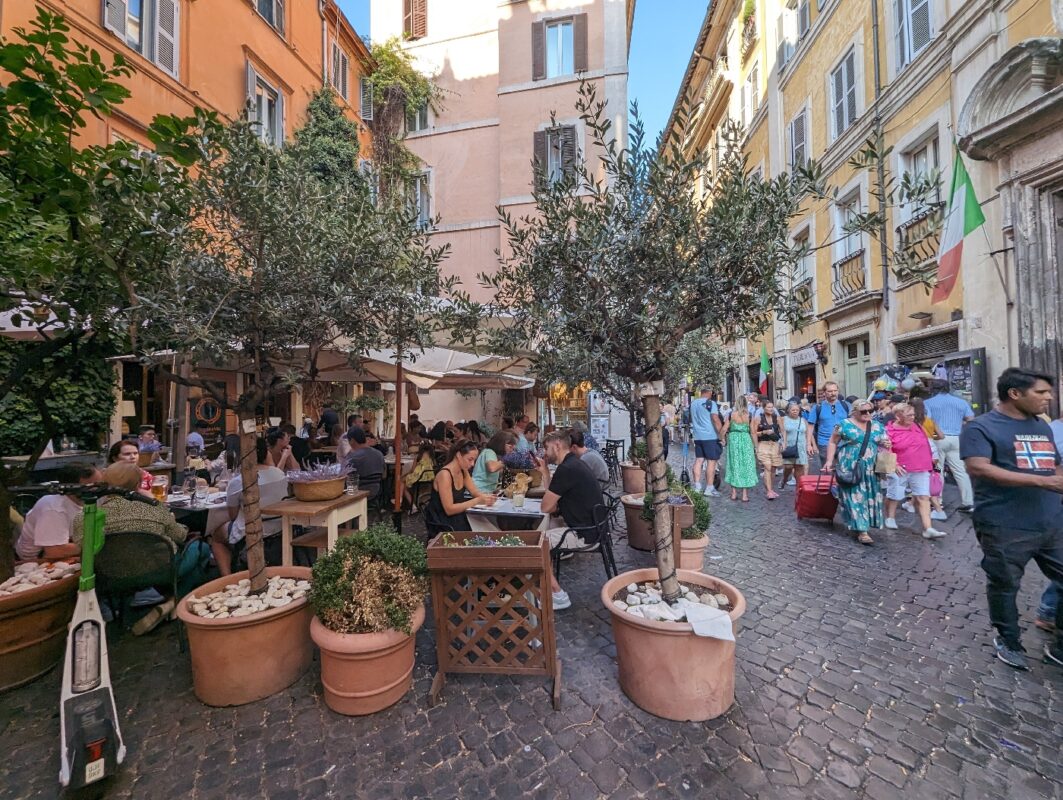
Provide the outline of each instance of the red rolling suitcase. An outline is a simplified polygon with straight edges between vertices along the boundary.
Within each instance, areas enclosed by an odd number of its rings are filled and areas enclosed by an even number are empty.
[[[832,495],[831,490],[834,485],[833,475],[821,475],[803,475],[798,482],[795,499],[795,507],[798,519],[822,519],[833,521],[838,505],[838,500]]]

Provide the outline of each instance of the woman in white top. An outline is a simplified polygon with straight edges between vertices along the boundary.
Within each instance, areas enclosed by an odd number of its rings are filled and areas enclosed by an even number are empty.
[[[67,495],[51,494],[40,498],[27,514],[15,548],[20,559],[31,560],[39,558],[50,559],[59,559],[80,555],[81,545],[70,541],[74,519],[78,516],[82,505],[79,499]],[[71,465],[59,470],[58,481],[63,484],[78,483],[84,485],[102,482],[103,478],[98,469],[91,465]]]

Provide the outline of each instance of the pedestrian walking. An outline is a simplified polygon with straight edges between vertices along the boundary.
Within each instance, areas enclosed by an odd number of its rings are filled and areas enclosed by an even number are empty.
[[[825,465],[827,458],[826,453],[833,433],[840,424],[849,417],[853,405],[839,398],[839,388],[836,382],[831,381],[824,384],[823,388],[824,396],[806,415],[808,426],[806,434],[806,445],[808,456],[819,454],[821,464]]]
[[[914,508],[922,525],[922,535],[926,540],[944,537],[946,532],[934,530],[930,516],[930,484],[933,460],[930,442],[922,426],[915,423],[915,412],[911,405],[899,402],[892,408],[893,420],[887,424],[886,431],[897,459],[896,473],[887,476],[885,510],[885,528],[897,530],[895,517],[898,504],[904,500],[908,491],[912,494]]]
[[[796,402],[790,402],[786,408],[786,413],[782,420],[783,436],[781,446],[781,454],[784,472],[783,479],[783,485],[795,485],[806,472],[808,460],[808,453],[806,447],[806,433],[808,424],[802,415],[800,405]]]
[[[826,459],[822,469],[826,472],[835,471],[839,498],[844,520],[859,543],[866,545],[873,544],[869,529],[882,527],[884,514],[879,481],[874,469],[879,448],[889,449],[891,444],[884,428],[872,419],[873,405],[867,400],[858,400],[852,407],[851,415],[836,426],[828,442]]]
[[[966,400],[950,393],[946,382],[936,380],[932,388],[936,393],[924,402],[928,416],[934,421],[944,438],[938,442],[938,448],[959,489],[961,497],[960,511],[966,513],[972,512],[974,500],[972,485],[960,453],[960,436],[965,424],[974,418],[974,411]]]
[[[695,488],[700,488],[704,468],[705,476],[704,495],[718,497],[719,493],[715,486],[715,479],[717,467],[722,454],[721,433],[723,425],[718,404],[712,398],[712,387],[705,386],[701,389],[700,397],[692,401],[690,407],[691,426],[694,441],[695,457],[693,471]]]
[[[767,500],[773,500],[779,497],[774,488],[775,469],[783,467],[781,447],[781,423],[773,402],[769,400],[764,405],[762,414],[753,421],[756,432],[756,457],[758,462],[763,470],[763,479]]]
[[[996,408],[964,425],[959,450],[974,484],[974,527],[983,555],[981,565],[987,577],[987,596],[990,619],[998,634],[994,641],[997,658],[1014,668],[1028,670],[1021,634],[1016,600],[1025,566],[1032,558],[1050,581],[1063,582],[1063,517],[1060,513],[1063,476],[1050,425],[1037,417],[1047,411],[1054,390],[1051,376],[1021,368],[1007,368],[997,381],[998,404]],[[1063,605],[1055,608],[1056,640],[1044,648],[1044,661],[1063,668]]]
[[[751,418],[745,407],[739,403],[734,409],[721,431],[721,437],[726,447],[726,479],[731,488],[731,500],[737,500],[737,490],[741,489],[743,502],[749,502],[748,489],[756,486],[758,482],[756,460],[756,431],[751,426]]]
[[[944,521],[948,518],[943,505],[942,498],[944,483],[942,474],[943,470],[943,459],[939,447],[939,443],[944,437],[933,420],[926,414],[924,398],[916,397],[911,399],[910,403],[915,413],[915,422],[923,428],[929,440],[934,464],[930,479],[930,498],[931,510],[930,517],[932,521]],[[906,509],[914,514],[914,508],[908,508],[906,503]]]

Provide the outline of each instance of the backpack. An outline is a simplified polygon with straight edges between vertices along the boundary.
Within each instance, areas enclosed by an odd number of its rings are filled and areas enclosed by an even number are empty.
[[[208,581],[218,577],[219,573],[212,562],[212,552],[209,544],[205,539],[197,537],[189,540],[177,556],[177,598],[183,597]]]
[[[816,420],[814,424],[813,437],[818,444],[818,430],[822,414],[822,407],[825,405],[831,405],[826,401],[821,401],[816,407]],[[850,412],[850,409],[848,403],[840,397],[837,402],[844,410],[847,416]]]

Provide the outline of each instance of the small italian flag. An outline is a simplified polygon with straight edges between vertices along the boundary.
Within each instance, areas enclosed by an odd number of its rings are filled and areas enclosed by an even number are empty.
[[[953,170],[953,179],[939,249],[937,282],[932,294],[932,303],[944,302],[952,291],[960,271],[964,238],[986,222],[975,194],[974,189],[960,154],[957,149]]]
[[[768,378],[771,372],[771,364],[768,352],[764,343],[762,343],[759,378],[759,394],[766,395],[768,391]]]

